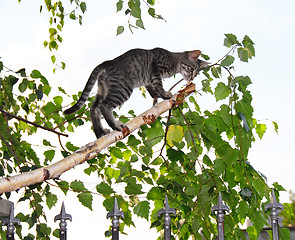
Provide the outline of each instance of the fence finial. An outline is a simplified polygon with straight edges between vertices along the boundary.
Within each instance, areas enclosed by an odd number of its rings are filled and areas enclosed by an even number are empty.
[[[120,211],[119,210],[117,199],[116,196],[114,202],[113,210],[107,213],[107,219],[109,218],[113,218],[112,221],[112,240],[118,240],[119,238],[119,218],[122,217],[120,218],[124,219],[124,212]]]
[[[54,223],[55,222],[58,220],[60,220],[60,225],[59,223],[60,229],[60,239],[62,240],[66,240],[67,238],[67,225],[66,220],[68,220],[72,221],[72,217],[71,215],[66,213],[65,208],[64,202],[63,201],[61,209],[60,214],[56,215],[54,219]]]
[[[14,225],[16,224],[20,225],[20,220],[18,218],[14,217],[14,206],[12,203],[10,210],[10,212],[8,218],[5,218],[2,222],[3,225],[7,225],[7,240],[13,240],[14,238],[14,229],[15,229]]]
[[[229,210],[230,210],[228,206],[223,204],[221,193],[222,192],[219,192],[218,203],[212,207],[211,212],[213,213],[218,212],[216,213],[218,225],[218,238],[216,239],[223,240],[224,240],[224,224],[223,224],[225,216],[225,212],[229,212]]]
[[[278,224],[279,210],[283,210],[283,205],[280,203],[278,203],[276,198],[274,190],[272,190],[272,193],[271,202],[266,204],[265,207],[265,211],[271,210],[271,212],[270,216],[272,228],[273,236],[273,240],[279,240],[279,228]]]
[[[158,216],[164,215],[164,239],[166,240],[170,240],[171,238],[171,219],[170,215],[173,214],[175,217],[176,215],[176,210],[172,208],[169,207],[169,203],[168,201],[167,194],[165,198],[164,208],[159,210],[158,212]]]

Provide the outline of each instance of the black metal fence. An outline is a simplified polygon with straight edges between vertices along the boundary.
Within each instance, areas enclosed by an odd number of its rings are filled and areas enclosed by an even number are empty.
[[[277,202],[275,195],[273,190],[272,195],[272,202],[265,204],[265,211],[270,210],[270,220],[272,228],[272,240],[279,240],[279,225],[278,221],[279,217],[279,210],[283,210],[283,205]],[[229,212],[230,210],[228,206],[223,204],[221,193],[219,193],[218,203],[211,208],[212,214],[216,214],[217,222],[218,236],[214,239],[220,240],[224,240],[224,221],[226,212]],[[15,225],[20,224],[20,220],[14,217],[14,204],[6,200],[5,200],[4,204],[6,204],[1,213],[3,215],[5,215],[5,208],[11,208],[6,211],[7,217],[2,220],[2,224],[7,226],[7,240],[14,240],[14,235]],[[163,214],[164,232],[164,240],[171,240],[171,223],[172,219],[171,216],[176,216],[176,210],[169,207],[168,198],[166,196],[163,208],[159,210],[158,215],[160,218]],[[113,208],[114,209],[107,214],[107,218],[112,218],[112,240],[119,240],[119,232],[120,218],[124,218],[124,213],[120,211],[118,205],[116,197],[115,199]],[[64,203],[63,203],[59,214],[55,216],[54,221],[60,221],[59,225],[60,235],[61,240],[67,240],[67,220],[72,221],[72,216],[66,213]]]

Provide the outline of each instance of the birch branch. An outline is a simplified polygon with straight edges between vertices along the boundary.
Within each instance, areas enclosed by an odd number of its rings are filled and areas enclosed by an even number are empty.
[[[160,115],[178,105],[183,103],[185,97],[195,91],[195,84],[189,82],[185,87],[177,93],[170,99],[155,105],[150,109],[126,123],[127,128],[121,132],[113,131],[108,134],[103,136],[95,141],[89,143],[76,151],[71,155],[51,165],[27,172],[15,176],[2,178],[0,180],[0,194],[6,192],[14,191],[23,187],[31,185],[45,181],[45,180],[57,178],[63,173],[80,164],[94,157],[103,149],[127,136],[132,132],[138,129],[143,125],[153,123]]]

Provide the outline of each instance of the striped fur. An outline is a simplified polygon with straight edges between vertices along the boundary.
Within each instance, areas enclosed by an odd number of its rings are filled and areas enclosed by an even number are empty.
[[[193,80],[200,70],[207,67],[207,63],[198,59],[201,53],[199,50],[177,53],[173,53],[161,48],[156,48],[151,50],[137,49],[133,49],[110,61],[106,61],[96,67],[91,74],[88,80],[80,98],[77,103],[70,108],[64,111],[65,114],[72,114],[81,108],[85,103],[95,83],[98,82],[98,90],[96,98],[91,108],[90,112],[94,130],[97,139],[110,131],[103,128],[100,120],[103,116],[110,127],[114,130],[121,131],[124,126],[120,121],[116,121],[113,115],[113,109],[121,105],[129,98],[132,93],[133,89],[144,85],[153,98],[158,98],[167,99],[171,98],[172,94],[164,90],[162,83],[162,79],[170,77],[180,72],[186,80]]]

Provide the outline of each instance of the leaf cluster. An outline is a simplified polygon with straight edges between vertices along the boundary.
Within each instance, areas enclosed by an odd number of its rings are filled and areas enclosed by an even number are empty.
[[[134,28],[138,28],[145,29],[144,24],[142,18],[142,8],[141,3],[143,3],[146,5],[148,14],[152,17],[156,19],[162,19],[164,18],[160,15],[156,14],[155,7],[154,9],[155,1],[156,0],[149,0],[145,1],[139,0],[131,0],[125,1],[125,3],[128,5],[124,7],[124,1],[124,0],[119,0],[116,5],[117,9],[117,12],[124,11],[125,15],[129,16],[128,23],[128,27],[132,33]],[[123,33],[125,29],[123,25],[117,27],[117,35],[121,34]],[[134,24],[132,20],[135,20],[135,24]]]
[[[62,35],[62,31],[64,27],[66,19],[74,20],[78,21],[81,26],[82,24],[83,15],[87,9],[86,2],[78,0],[70,0],[70,7],[61,0],[55,1],[49,0],[45,0],[44,3],[40,7],[40,13],[47,11],[50,15],[49,22],[50,26],[49,31],[49,39],[43,42],[44,47],[49,49],[52,52],[58,50],[59,46],[63,41]],[[64,69],[66,65],[64,62],[57,63],[56,55],[54,53],[51,57],[51,62],[57,66],[53,69],[54,73],[57,67]]]

